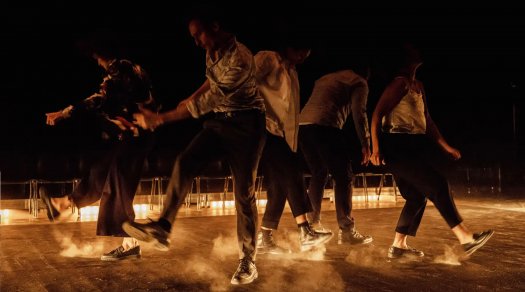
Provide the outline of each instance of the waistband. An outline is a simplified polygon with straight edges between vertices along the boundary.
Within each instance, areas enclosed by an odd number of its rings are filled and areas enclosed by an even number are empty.
[[[215,112],[213,116],[217,119],[228,119],[237,117],[253,115],[264,114],[264,112],[259,109],[249,109],[245,110],[242,110],[226,112]]]

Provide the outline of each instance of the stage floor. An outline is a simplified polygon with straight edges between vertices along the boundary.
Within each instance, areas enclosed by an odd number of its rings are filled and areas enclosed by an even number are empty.
[[[166,252],[157,251],[148,246],[142,246],[142,259],[113,262],[100,262],[100,255],[118,246],[121,239],[95,236],[96,222],[68,222],[51,224],[41,217],[27,224],[0,225],[0,291],[243,291],[409,291],[420,290],[451,291],[498,290],[525,291],[525,246],[522,239],[525,234],[525,199],[480,198],[484,199],[457,199],[459,210],[467,225],[474,231],[492,228],[496,233],[489,242],[468,260],[461,259],[458,243],[435,208],[429,204],[416,239],[411,237],[409,244],[424,251],[426,255],[422,260],[387,262],[386,253],[392,241],[395,226],[402,204],[357,207],[353,212],[359,232],[374,236],[374,243],[364,246],[337,245],[337,235],[322,249],[304,253],[299,253],[297,228],[289,211],[284,214],[275,237],[280,244],[293,250],[292,254],[285,256],[258,255],[257,262],[259,277],[254,283],[243,286],[230,286],[230,279],[237,266],[238,253],[235,232],[235,215],[212,216],[210,208],[199,211],[182,211],[171,236],[172,248]],[[324,225],[336,231],[337,226],[332,204],[325,199],[323,217]]]

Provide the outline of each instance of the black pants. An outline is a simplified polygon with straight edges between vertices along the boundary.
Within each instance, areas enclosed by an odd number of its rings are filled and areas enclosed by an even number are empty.
[[[72,199],[76,206],[80,208],[90,205],[100,200],[100,203],[96,234],[102,236],[110,236],[125,237],[129,236],[121,229],[123,222],[134,220],[135,216],[133,208],[133,202],[139,182],[145,159],[152,147],[153,143],[152,135],[145,132],[143,136],[136,138],[129,138],[122,140],[109,141],[106,150],[102,152],[92,160],[89,168],[89,172],[83,178],[72,194]]]
[[[339,228],[346,229],[354,225],[351,217],[352,201],[352,182],[353,174],[351,164],[351,159],[347,141],[344,136],[342,130],[332,127],[316,125],[304,125],[300,127],[299,139],[302,152],[312,175],[308,189],[308,195],[313,207],[312,217],[313,221],[319,221],[321,206],[325,186],[329,172],[331,174],[335,183],[335,196],[336,212]]]
[[[173,170],[167,192],[166,205],[160,217],[173,223],[180,207],[184,201],[191,187],[193,179],[201,172],[208,163],[223,159],[229,164],[233,179],[236,211],[237,215],[237,233],[240,252],[240,258],[248,256],[255,260],[256,243],[257,212],[255,194],[255,182],[257,168],[264,144],[265,136],[265,117],[263,112],[251,110],[243,112],[236,112],[232,115],[221,115],[204,122],[204,128],[196,135],[188,146],[177,158]]]
[[[426,206],[427,198],[432,201],[449,226],[451,228],[461,223],[462,219],[458,212],[450,192],[446,178],[432,166],[427,155],[429,148],[433,146],[431,141],[424,135],[398,134],[386,134],[382,136],[383,141],[383,150],[387,169],[392,172],[399,188],[401,195],[406,201],[397,224],[396,232],[407,235],[415,236],[423,215]]]
[[[263,173],[267,187],[267,203],[262,222],[262,226],[273,229],[277,229],[287,198],[294,217],[313,211],[307,198],[304,185],[303,172],[296,153],[291,150],[284,138],[273,135],[267,132],[267,138],[262,157],[262,165]]]

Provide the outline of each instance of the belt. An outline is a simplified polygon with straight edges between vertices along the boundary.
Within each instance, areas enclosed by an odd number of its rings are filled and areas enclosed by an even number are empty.
[[[226,112],[215,112],[214,114],[216,119],[226,119],[244,116],[255,115],[264,113],[264,112],[258,109],[250,109],[246,110],[242,110]]]

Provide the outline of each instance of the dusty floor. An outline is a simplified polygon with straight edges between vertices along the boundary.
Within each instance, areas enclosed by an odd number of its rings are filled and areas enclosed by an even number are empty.
[[[237,266],[237,245],[235,237],[235,216],[183,216],[175,222],[171,249],[167,252],[159,252],[147,246],[142,247],[143,259],[114,262],[102,262],[99,255],[116,247],[121,241],[116,238],[96,238],[95,233],[95,222],[86,222],[49,224],[44,220],[38,220],[31,224],[0,225],[0,291],[237,291],[411,291],[418,290],[451,291],[498,290],[525,291],[525,246],[522,239],[525,234],[525,199],[506,199],[493,196],[493,199],[458,199],[459,209],[467,224],[474,232],[492,227],[496,232],[492,239],[469,259],[465,260],[458,256],[458,244],[434,206],[428,206],[418,236],[408,243],[424,251],[427,255],[420,261],[387,262],[386,257],[401,204],[378,208],[355,209],[353,213],[360,233],[374,236],[373,244],[366,246],[350,246],[338,245],[336,236],[325,246],[326,250],[304,253],[298,252],[298,233],[290,213],[284,214],[276,237],[281,245],[290,247],[295,252],[285,257],[260,255],[257,259],[259,277],[254,283],[244,286],[229,285],[230,278]],[[336,230],[335,213],[328,204],[323,215],[324,225]]]

